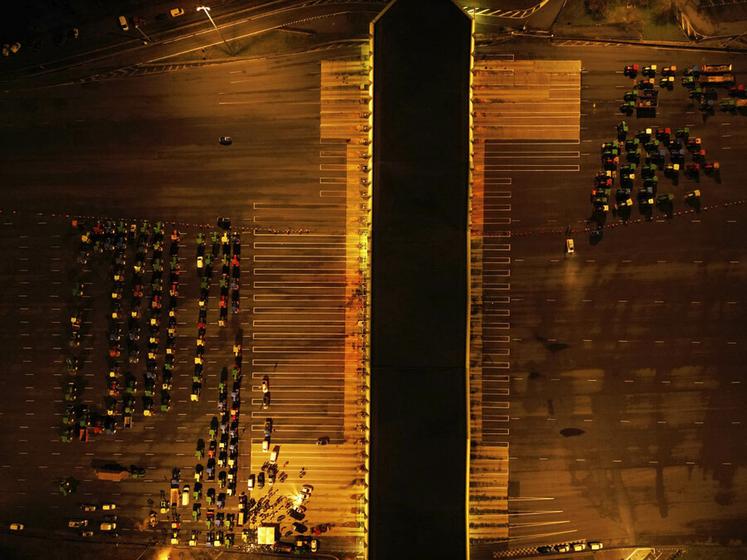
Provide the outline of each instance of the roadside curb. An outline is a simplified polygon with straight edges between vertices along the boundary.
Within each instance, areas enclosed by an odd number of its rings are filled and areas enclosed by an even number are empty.
[[[747,54],[747,48],[711,47],[699,44],[685,43],[677,41],[641,41],[621,39],[599,39],[580,36],[564,35],[556,35],[549,33],[538,34],[512,31],[508,35],[515,37],[525,37],[554,40],[559,41],[576,41],[590,43],[648,47],[673,49],[698,51],[719,52],[742,54]]]

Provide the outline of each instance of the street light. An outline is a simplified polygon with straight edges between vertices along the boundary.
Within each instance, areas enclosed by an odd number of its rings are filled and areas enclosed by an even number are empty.
[[[152,41],[150,37],[140,28],[138,24],[135,24],[134,26],[136,30],[140,32],[140,33],[143,37],[143,44],[147,45],[148,44]]]
[[[219,36],[226,46],[229,52],[229,54],[233,54],[231,47],[227,42],[218,28],[210,14],[211,7],[205,6],[199,6],[195,9],[198,11],[203,11],[218,34]]]

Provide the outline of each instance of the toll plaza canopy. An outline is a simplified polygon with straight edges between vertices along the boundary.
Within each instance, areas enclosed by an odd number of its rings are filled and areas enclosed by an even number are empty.
[[[470,19],[449,0],[398,0],[389,4],[373,23],[373,206],[371,299],[371,447],[369,551],[371,560],[421,558],[454,560],[466,557],[467,429],[468,228]]]

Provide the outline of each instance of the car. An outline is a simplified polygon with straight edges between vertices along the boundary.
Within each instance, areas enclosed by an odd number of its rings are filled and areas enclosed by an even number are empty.
[[[115,510],[117,506],[116,505],[115,503],[106,503],[101,505],[101,509],[104,511],[111,511]]]
[[[278,457],[280,449],[280,445],[275,445],[277,446],[274,446],[272,451],[270,455],[269,461],[273,464],[277,462]]]
[[[662,75],[667,76],[675,76],[677,71],[677,66],[675,65],[670,65],[672,66],[667,66],[663,67],[662,71]]]
[[[319,540],[308,536],[297,536],[295,544],[295,550],[299,552],[317,552],[319,547],[318,541]]]
[[[189,503],[190,486],[187,484],[183,486],[182,495],[182,506],[187,506]]]
[[[603,543],[596,541],[590,541],[592,542],[587,542],[587,545],[590,550],[601,550],[603,547]]]
[[[111,532],[116,530],[117,526],[117,525],[116,521],[105,521],[100,524],[100,530],[104,532]]]
[[[606,142],[601,144],[601,150],[600,150],[602,154],[609,153],[613,155],[618,155],[619,153],[620,146],[618,142]]]
[[[85,538],[94,536],[94,531],[93,531],[89,529],[85,529],[80,531],[80,536]]]
[[[266,437],[270,437],[273,427],[273,422],[272,418],[266,418],[264,426],[264,436]]]
[[[626,102],[634,101],[638,98],[638,93],[637,89],[634,88],[633,90],[626,91],[623,96],[623,101]]]
[[[197,530],[192,530],[190,536],[189,542],[189,546],[195,546],[197,545],[198,535],[199,534]]]
[[[265,477],[264,472],[260,472],[257,477],[257,487],[258,489],[262,489],[264,487],[265,483]]]
[[[536,548],[537,552],[544,554],[552,553],[553,551],[553,547],[548,545],[544,545]]]
[[[636,77],[638,73],[640,68],[638,64],[634,64],[630,65],[626,65],[624,68],[624,75],[627,77],[634,78]]]
[[[123,15],[118,16],[118,23],[120,28],[124,31],[129,31],[129,26],[127,18]]]
[[[175,530],[172,530],[170,542],[173,545],[178,545],[179,543],[179,533],[178,529],[173,529]]]
[[[219,144],[226,146],[230,146],[232,143],[232,138],[229,136],[220,136],[219,139]]]
[[[25,527],[26,526],[22,523],[18,522],[13,522],[9,525],[9,529],[12,531],[23,531]]]
[[[171,17],[174,18],[182,16],[186,12],[181,8],[171,8],[169,12]]]
[[[745,85],[740,83],[729,88],[729,93],[728,91],[729,96],[734,97],[743,98],[747,97],[747,90],[745,87]]]
[[[162,412],[166,412],[170,410],[170,394],[166,391],[162,391],[161,394],[161,410]]]
[[[575,552],[581,552],[587,549],[585,543],[574,543],[572,546],[572,550]]]
[[[657,65],[653,64],[653,65],[644,66],[641,73],[645,76],[650,77],[655,77],[657,70]]]
[[[633,189],[635,182],[635,173],[631,173],[627,174],[621,174],[621,187],[624,189]]]
[[[605,214],[609,212],[609,205],[607,197],[600,197],[594,201],[593,206],[595,211],[601,213]]]
[[[574,240],[571,238],[566,238],[565,245],[565,253],[568,254],[573,254],[575,251]]]
[[[637,85],[638,89],[645,90],[650,90],[654,89],[655,84],[655,80],[652,78],[645,78],[638,80]]]
[[[672,133],[671,128],[667,127],[657,128],[655,132],[655,138],[659,140],[664,143],[668,144]]]
[[[560,553],[566,552],[570,552],[571,548],[569,544],[558,544],[553,547],[556,552],[562,552]]]
[[[87,519],[83,519],[81,520],[69,520],[68,523],[68,527],[71,528],[80,528],[85,527],[89,524]]]
[[[65,391],[64,396],[65,401],[71,401],[76,400],[79,395],[79,390],[75,382],[71,381],[67,383]]]
[[[624,189],[619,189],[616,193],[616,201],[615,208],[618,210],[624,209],[632,206],[633,202],[629,191]]]
[[[659,194],[656,198],[656,200],[657,204],[661,205],[671,203],[674,199],[674,195],[670,193],[662,193],[664,194]]]
[[[627,123],[623,119],[616,127],[618,137],[618,141],[622,142],[626,139],[629,128]]]
[[[304,484],[301,489],[301,493],[302,501],[305,501],[310,498],[311,495],[313,491],[313,486],[308,484]]]
[[[667,90],[672,90],[674,87],[675,81],[675,77],[673,76],[663,76],[659,81],[659,87],[669,89]]]
[[[93,504],[81,504],[81,507],[82,511],[87,512],[93,512],[97,510],[97,505]]]

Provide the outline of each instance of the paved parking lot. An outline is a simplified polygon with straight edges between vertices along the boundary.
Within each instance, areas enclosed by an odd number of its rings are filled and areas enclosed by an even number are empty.
[[[511,293],[512,230],[517,221],[512,210],[514,189],[523,185],[527,173],[561,173],[578,171],[579,149],[580,63],[576,61],[545,61],[515,60],[512,54],[476,59],[474,85],[475,167],[473,197],[472,252],[472,339],[471,350],[472,416],[471,512],[470,535],[474,542],[495,542],[509,537],[508,501],[510,413]]]
[[[475,532],[484,541],[472,547],[476,557],[488,557],[502,546],[488,543],[491,537],[508,535],[508,547],[519,554],[541,544],[601,539],[606,546],[680,544],[711,538],[722,542],[742,537],[744,477],[739,474],[745,451],[740,438],[745,421],[739,404],[743,385],[737,364],[744,331],[738,325],[743,303],[739,287],[744,276],[744,255],[739,243],[744,221],[744,202],[739,177],[744,150],[744,116],[718,112],[703,118],[678,82],[672,92],[662,91],[657,118],[638,119],[621,115],[617,109],[632,82],[621,74],[624,64],[686,65],[732,61],[740,81],[745,63],[736,57],[617,46],[593,48],[561,42],[548,49],[528,41],[486,49],[502,63],[510,56],[580,61],[580,126],[567,151],[577,150],[578,171],[559,167],[552,127],[536,141],[553,146],[551,157],[539,159],[550,167],[525,171],[519,156],[497,172],[484,168],[484,198],[480,198],[480,173],[475,174],[475,211],[483,210],[484,224],[493,219],[492,206],[509,203],[510,239],[494,238],[486,224],[482,240],[473,234],[473,259],[482,257],[482,275],[472,285],[494,281],[509,285],[500,295],[510,297],[510,319],[491,319],[486,310],[500,308],[482,293],[483,306],[473,313],[473,324],[480,322],[484,339],[492,322],[506,323],[510,354],[497,401],[504,402],[505,460],[473,441],[473,483],[494,484],[490,491],[473,489],[474,523],[486,518],[480,510],[491,510],[496,527]],[[599,145],[615,138],[615,125],[625,117],[633,134],[643,127],[690,127],[691,135],[700,136],[709,158],[721,161],[721,180],[701,174],[699,182],[681,176],[677,185],[660,175],[659,192],[674,194],[672,218],[657,209],[650,220],[636,208],[625,226],[622,217],[609,213],[600,243],[591,243],[589,192],[594,174],[600,169]],[[511,278],[491,279],[485,249],[498,241],[511,247],[500,262]],[[474,350],[492,347],[474,340],[472,379],[486,392],[486,382],[477,375],[487,360]],[[700,187],[704,202],[699,212],[683,203],[684,193]],[[577,253],[568,257],[563,255],[564,231],[571,225]],[[472,414],[484,414],[475,403]],[[476,164],[482,154],[477,143]],[[476,125],[481,115],[476,103]]]
[[[150,128],[127,129],[140,139],[101,152],[93,131],[111,126],[95,101],[73,107],[68,118],[82,123],[71,129],[61,114],[51,115],[43,126],[56,130],[35,143],[46,163],[33,170],[25,165],[24,145],[4,170],[8,188],[0,241],[9,256],[3,270],[8,287],[1,300],[8,316],[17,317],[2,334],[13,374],[4,378],[2,448],[15,450],[1,464],[8,487],[2,492],[3,510],[26,522],[28,533],[75,538],[66,520],[88,516],[99,520],[100,513],[83,514],[78,503],[116,501],[120,540],[131,542],[167,541],[169,515],[159,515],[160,525],[154,533],[147,528],[148,512],[159,509],[161,491],[168,493],[172,467],[181,468],[181,486],[193,483],[197,438],[208,440],[211,417],[218,415],[218,386],[221,368],[234,364],[232,349],[237,331],[243,330],[238,492],[245,491],[248,474],[257,474],[269,456],[261,451],[265,417],[274,418],[273,446],[278,444],[288,479],[274,483],[273,496],[296,497],[301,483],[314,485],[305,522],[309,530],[323,525],[322,550],[363,551],[367,459],[366,376],[360,369],[361,357],[361,249],[366,243],[364,186],[367,117],[359,82],[365,80],[367,57],[356,48],[333,53],[353,61],[353,66],[333,62],[322,80],[323,53],[299,56],[275,65],[266,61],[146,77],[145,81],[100,81],[96,90],[115,91],[126,100],[132,123],[161,118],[174,119],[153,139]],[[172,219],[181,232],[179,302],[177,308],[176,355],[170,411],[142,416],[143,361],[131,367],[139,382],[133,428],[96,436],[87,444],[59,442],[73,280],[80,271],[75,263],[79,240],[69,221],[72,216],[166,220],[166,250]],[[190,402],[198,317],[200,284],[196,270],[196,233],[215,231],[215,217],[229,215],[241,238],[240,312],[219,328],[217,275],[209,291],[202,392],[199,403]],[[81,403],[100,408],[104,403],[109,302],[112,280],[109,255],[93,257],[86,266],[82,327]],[[92,462],[101,460],[146,467],[145,478],[115,483],[96,480]],[[168,112],[151,115],[147,106],[138,103],[144,88],[174,96]],[[106,197],[85,180],[86,161],[113,159],[98,180],[108,185]],[[62,98],[60,91],[40,90],[18,115],[18,127],[51,97]],[[205,523],[191,523],[192,496],[187,507],[179,506],[182,545],[194,526],[205,541]],[[355,112],[343,104],[334,116],[325,115],[329,97],[324,87],[354,100]],[[324,168],[328,151],[342,157],[343,182],[325,186],[325,178],[341,174]],[[73,497],[59,496],[56,481],[70,475],[79,482]],[[261,382],[268,375],[272,403],[263,411]],[[139,161],[140,181],[134,183],[125,171],[132,161]],[[157,352],[159,385],[162,379],[165,329]],[[217,134],[229,131],[234,138],[232,147],[217,146]],[[186,160],[203,162],[191,175],[182,173]],[[201,512],[204,521],[208,507],[203,494],[217,483],[204,484]],[[205,98],[221,116],[203,114]],[[125,301],[129,301],[132,278],[129,271],[125,281]],[[228,498],[226,511],[237,512],[238,499]],[[146,154],[140,146],[155,141],[159,148]],[[291,520],[274,513],[288,533]],[[65,187],[50,189],[51,176]],[[65,134],[74,134],[79,141],[66,143]],[[327,436],[330,444],[317,446],[317,439]],[[241,544],[240,531],[233,530],[236,543]]]

